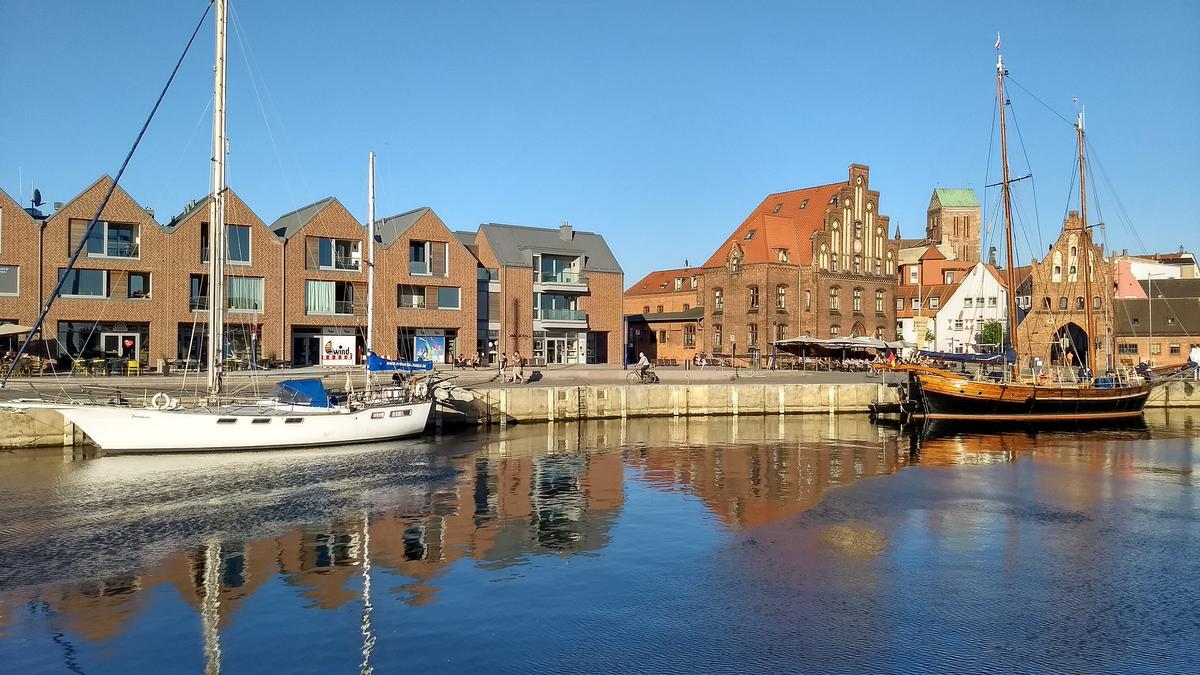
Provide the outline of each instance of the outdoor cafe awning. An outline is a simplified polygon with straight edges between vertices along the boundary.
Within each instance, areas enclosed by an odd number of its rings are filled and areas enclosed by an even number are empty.
[[[29,333],[32,329],[31,327],[13,323],[15,324],[6,324],[0,325],[0,336],[19,335]]]
[[[866,352],[886,350],[899,350],[909,345],[901,341],[889,342],[877,339],[865,337],[832,338],[824,339],[802,336],[795,338],[775,341],[772,343],[778,351],[789,354],[800,355],[813,355],[840,354],[844,352]]]

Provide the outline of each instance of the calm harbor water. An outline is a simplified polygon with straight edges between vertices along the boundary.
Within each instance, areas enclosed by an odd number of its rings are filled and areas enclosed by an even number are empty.
[[[1101,432],[946,436],[919,442],[856,416],[636,420],[513,427],[503,431],[333,451],[85,458],[58,451],[0,454],[0,660],[5,672],[493,672],[497,671],[886,672],[972,671],[1186,672],[1200,662],[1200,414],[1154,411],[1143,428]]]

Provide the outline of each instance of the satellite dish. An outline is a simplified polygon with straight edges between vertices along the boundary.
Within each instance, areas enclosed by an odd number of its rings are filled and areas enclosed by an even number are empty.
[[[41,206],[44,202],[42,200],[40,190],[35,188],[33,191],[32,206],[36,208]]]

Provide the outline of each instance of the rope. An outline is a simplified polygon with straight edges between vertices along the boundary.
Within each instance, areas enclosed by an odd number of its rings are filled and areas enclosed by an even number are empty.
[[[159,107],[212,7],[212,0],[210,0],[175,65],[171,73],[102,200],[87,227],[83,237],[77,245],[66,267],[67,272],[72,270],[87,243],[87,241],[101,216]],[[0,384],[0,388],[5,387],[21,357],[25,354],[34,335],[39,335],[46,317],[59,294],[67,278],[67,274],[61,274],[37,320],[22,345]]]

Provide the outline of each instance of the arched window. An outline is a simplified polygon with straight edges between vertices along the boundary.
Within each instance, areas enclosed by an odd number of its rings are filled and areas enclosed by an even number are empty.
[[[835,337],[839,336],[840,330],[840,326],[835,324],[830,326],[830,336]]]
[[[779,341],[787,339],[787,324],[781,324],[776,324],[775,339],[777,341]]]
[[[1062,296],[1059,301],[1059,309],[1064,311],[1068,309],[1068,297]]]
[[[1055,251],[1053,256],[1052,277],[1052,282],[1062,282],[1062,264],[1063,264],[1061,251]]]
[[[1076,303],[1075,309],[1078,311],[1083,311],[1085,308],[1085,298],[1079,295],[1076,299]]]
[[[831,287],[829,293],[829,309],[832,311],[839,311],[840,307],[840,300],[839,293],[840,289],[837,287]]]
[[[714,311],[723,311],[723,291],[720,287],[713,290],[713,307]]]
[[[786,285],[778,285],[776,289],[776,307],[780,310],[786,310]]]
[[[1101,298],[1098,296],[1093,296],[1093,309],[1097,310],[1101,309]]]
[[[853,270],[854,274],[862,274],[862,261],[861,256],[855,255],[853,259]]]
[[[855,288],[852,292],[853,312],[862,312],[862,288]]]
[[[820,248],[819,261],[820,268],[824,270],[828,269],[828,259],[827,248],[825,244],[822,244]]]
[[[804,290],[805,304],[805,309],[806,311],[811,309],[811,290]]]
[[[714,351],[720,352],[722,341],[722,325],[718,323],[713,325],[713,343]]]
[[[751,310],[757,310],[759,307],[759,288],[756,286],[750,286],[748,289],[748,308]]]
[[[882,314],[885,310],[885,291],[881,289],[875,291],[875,311]],[[882,331],[881,327],[880,331]]]
[[[1043,306],[1043,310],[1052,310],[1052,301],[1050,297],[1044,297]]]
[[[747,327],[748,331],[748,346],[752,347],[758,345],[758,325],[754,323],[750,323]]]
[[[887,254],[886,273],[889,276],[894,275],[895,271],[893,258],[893,254],[890,250]]]

